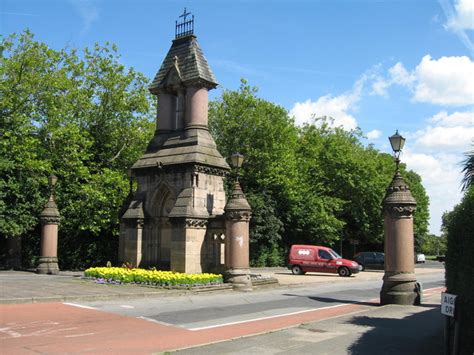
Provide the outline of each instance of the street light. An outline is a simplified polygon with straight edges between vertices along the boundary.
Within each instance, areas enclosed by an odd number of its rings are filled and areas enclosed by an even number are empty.
[[[244,160],[244,156],[242,154],[238,153],[235,153],[230,157],[231,161],[231,165],[233,168],[240,169],[240,168],[242,165]]]
[[[389,137],[389,139],[392,149],[394,152],[395,161],[397,166],[397,170],[398,170],[400,161],[399,157],[402,149],[403,149],[405,142],[406,139],[398,133],[397,129],[395,134]]]
[[[50,191],[50,194],[53,195],[54,191],[54,187],[56,184],[58,179],[55,175],[51,174],[48,178],[49,187]]]
[[[236,180],[238,183],[240,169],[242,165],[244,160],[244,156],[242,154],[238,153],[234,153],[230,158],[231,166],[236,169]]]

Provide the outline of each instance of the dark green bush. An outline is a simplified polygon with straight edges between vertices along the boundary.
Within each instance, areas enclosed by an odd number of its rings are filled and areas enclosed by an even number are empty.
[[[447,233],[448,244],[446,256],[446,278],[447,292],[458,295],[457,311],[460,318],[461,328],[460,338],[461,354],[472,354],[474,350],[474,235],[474,185],[465,194],[463,199],[460,204],[456,206],[452,212],[445,214],[443,224]]]

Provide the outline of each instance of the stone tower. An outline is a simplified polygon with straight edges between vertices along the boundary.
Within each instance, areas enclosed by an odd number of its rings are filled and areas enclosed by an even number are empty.
[[[193,33],[194,17],[189,21],[185,10],[182,23],[176,24],[176,36],[164,60],[149,89],[157,97],[158,105],[155,134],[149,144],[145,153],[132,167],[132,174],[137,180],[137,191],[130,194],[125,204],[121,218],[119,259],[135,266],[151,266],[189,273],[195,273],[212,270],[224,263],[223,236],[225,232],[224,208],[226,203],[223,180],[230,168],[217,149],[214,141],[208,130],[208,91],[216,87],[217,83]]]

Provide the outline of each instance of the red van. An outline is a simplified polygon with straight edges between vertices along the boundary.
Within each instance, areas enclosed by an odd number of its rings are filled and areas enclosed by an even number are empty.
[[[322,246],[308,245],[292,245],[288,257],[288,268],[296,275],[302,275],[308,272],[337,273],[342,277],[347,277],[354,273],[358,273],[361,269],[360,265],[356,262],[349,260],[343,258],[330,248]]]

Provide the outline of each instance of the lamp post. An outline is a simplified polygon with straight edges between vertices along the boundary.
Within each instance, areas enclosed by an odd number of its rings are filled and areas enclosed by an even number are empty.
[[[60,220],[60,216],[54,197],[54,189],[58,179],[55,175],[50,175],[48,179],[49,185],[50,195],[49,199],[40,215],[41,225],[42,223],[40,254],[36,271],[40,274],[58,274],[59,271],[57,255],[58,233],[58,228]]]
[[[399,168],[399,165],[400,161],[399,157],[404,146],[405,142],[406,139],[398,133],[397,129],[395,134],[389,137],[389,139],[392,149],[394,152],[394,156],[396,164],[396,169],[398,172]]]
[[[249,261],[249,223],[251,215],[251,209],[241,188],[238,178],[240,169],[244,159],[243,155],[236,153],[230,157],[232,167],[237,170],[237,177],[234,183],[233,191],[227,202],[225,207],[226,223],[226,256],[225,264],[227,269],[226,274],[228,280],[233,286],[234,290],[247,291],[252,291],[252,283],[250,278]]]
[[[413,214],[416,208],[416,202],[411,193],[409,187],[405,182],[402,177],[399,170],[399,165],[400,161],[399,157],[405,142],[405,138],[400,135],[397,130],[395,134],[389,138],[394,154],[394,158],[396,165],[396,170],[393,178],[387,189],[383,203],[384,219],[384,241],[385,259],[383,283],[380,293],[380,300],[381,304],[400,304],[409,305],[420,304],[421,300],[422,292],[420,284],[416,282],[416,277],[414,273],[414,245],[413,222]]]

